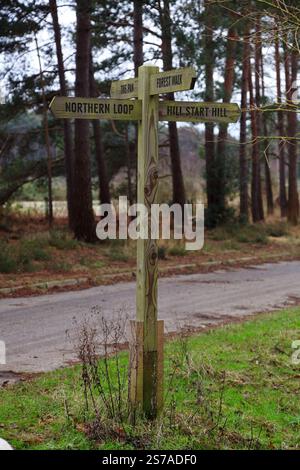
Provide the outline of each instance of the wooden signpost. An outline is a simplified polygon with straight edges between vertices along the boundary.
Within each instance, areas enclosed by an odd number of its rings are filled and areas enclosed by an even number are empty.
[[[194,87],[196,72],[192,67],[163,72],[159,72],[158,67],[150,66],[140,66],[137,78],[112,82],[111,89],[111,99],[56,97],[52,100],[50,107],[54,115],[59,118],[130,120],[138,120],[138,181],[137,202],[146,206],[150,218],[151,205],[157,203],[158,181],[158,121],[215,122],[226,123],[238,121],[240,113],[239,105],[228,103],[206,103],[171,101],[159,101],[159,94],[188,90]],[[134,340],[131,346],[130,357],[130,384],[129,397],[134,409],[141,408],[149,418],[155,418],[163,407],[163,342],[164,326],[163,321],[157,319],[157,294],[158,256],[157,241],[151,239],[149,232],[147,240],[137,239],[137,278],[136,301],[136,321],[132,322]],[[150,232],[151,223],[147,223]]]

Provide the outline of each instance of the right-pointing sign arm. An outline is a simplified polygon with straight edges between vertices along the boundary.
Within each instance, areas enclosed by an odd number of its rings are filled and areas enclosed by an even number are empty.
[[[219,103],[207,102],[201,103],[195,102],[173,101],[159,101],[159,121],[175,121],[198,122],[222,122],[226,123],[237,122],[240,116],[241,111],[238,105],[234,103]]]

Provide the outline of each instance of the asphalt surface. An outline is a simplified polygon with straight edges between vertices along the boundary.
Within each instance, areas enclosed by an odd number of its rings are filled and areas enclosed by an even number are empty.
[[[51,370],[67,364],[75,359],[74,344],[70,339],[78,328],[78,324],[96,307],[105,318],[111,319],[120,315],[134,318],[135,306],[135,282],[106,286],[102,286],[80,291],[60,293],[36,297],[1,299],[0,304],[0,340],[6,343],[6,365],[0,365],[0,382],[11,372],[38,372]],[[271,310],[300,300],[300,261],[294,261],[255,266],[244,269],[220,270],[207,274],[182,275],[159,280],[159,318],[165,320],[165,330],[169,333],[188,328],[200,328],[221,323],[259,312]]]

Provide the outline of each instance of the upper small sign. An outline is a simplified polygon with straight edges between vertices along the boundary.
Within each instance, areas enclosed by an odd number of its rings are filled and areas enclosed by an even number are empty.
[[[186,68],[176,69],[164,72],[153,74],[150,78],[150,95],[163,94],[172,92],[188,90],[193,89],[196,79],[196,70],[192,67],[188,67]]]
[[[159,101],[159,121],[175,121],[198,122],[215,122],[226,123],[237,122],[240,116],[241,111],[237,103],[223,103],[205,102],[201,103],[197,102],[171,101]]]
[[[131,98],[138,97],[138,79],[136,78],[131,78],[133,79],[128,79],[116,81],[111,82],[111,89],[110,94],[112,98],[121,99]]]
[[[59,118],[96,119],[121,120],[137,120],[141,119],[141,101],[137,100],[123,100],[103,99],[91,98],[69,97],[54,97],[50,104],[50,108],[55,117]]]

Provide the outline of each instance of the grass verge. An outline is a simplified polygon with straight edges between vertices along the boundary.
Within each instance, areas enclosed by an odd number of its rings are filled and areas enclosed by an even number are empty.
[[[129,449],[133,448],[180,449],[300,449],[300,413],[299,409],[300,375],[300,365],[292,364],[292,342],[300,339],[300,308],[293,308],[270,314],[263,314],[245,322],[221,327],[186,339],[180,338],[166,344],[165,371],[165,387],[167,394],[164,415],[155,423],[147,423],[140,418],[134,428],[124,422],[122,428],[117,423],[106,421],[106,431],[96,439],[90,439],[87,422],[93,417],[86,415],[81,378],[81,367],[77,366],[45,374],[36,379],[0,390],[0,435],[18,449]],[[124,365],[127,360],[127,353],[122,352],[119,359]]]

